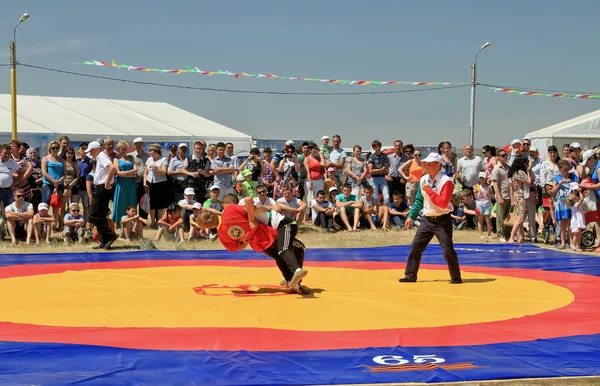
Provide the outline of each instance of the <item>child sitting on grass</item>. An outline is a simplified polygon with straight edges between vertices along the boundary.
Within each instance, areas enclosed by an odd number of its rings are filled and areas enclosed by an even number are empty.
[[[158,221],[159,228],[154,241],[159,242],[163,234],[176,241],[179,237],[179,242],[183,243],[185,239],[183,225],[183,220],[180,206],[176,204],[173,204],[167,209],[167,213]]]
[[[40,203],[38,206],[38,213],[34,215],[33,219],[35,240],[36,240],[36,244],[40,244],[40,239],[45,238],[47,244],[51,245],[50,237],[52,232],[51,232],[54,221],[54,219],[49,213],[49,206],[45,203]]]
[[[410,208],[404,199],[404,196],[398,192],[394,192],[392,196],[392,202],[388,206],[389,218],[389,222],[394,225],[398,229],[403,229],[405,225],[406,218],[410,212]]]
[[[190,215],[189,219],[190,223],[190,227],[188,235],[188,240],[194,239],[198,240],[206,237],[206,232],[198,226],[197,221],[202,211],[202,206],[199,202],[192,205],[192,209],[193,213]]]
[[[137,214],[136,206],[132,205],[129,205],[126,210],[126,215],[122,216],[121,221],[122,235],[128,243],[133,239],[141,240],[143,237],[143,231],[144,225],[149,227],[151,225],[151,221],[148,220],[141,217]]]

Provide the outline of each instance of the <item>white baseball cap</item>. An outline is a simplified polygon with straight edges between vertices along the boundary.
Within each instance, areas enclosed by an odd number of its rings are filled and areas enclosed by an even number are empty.
[[[218,190],[220,190],[219,186],[215,185],[212,185],[209,189],[209,191]]]
[[[577,142],[573,142],[570,146],[570,147],[575,148],[581,149],[581,145]]]
[[[478,178],[487,178],[487,173],[485,171],[481,171],[478,176]]]
[[[334,186],[332,187],[330,187],[329,192],[330,193],[334,191],[338,191],[338,188]]]
[[[513,139],[511,143],[511,146],[516,144],[520,144],[522,143],[520,139],[516,138],[518,139]]]
[[[195,195],[195,190],[192,188],[185,188],[184,193],[184,195]]]
[[[47,204],[45,203],[40,203],[38,206],[38,212],[42,210],[48,210],[49,208]]]
[[[101,149],[101,147],[100,143],[96,141],[93,141],[88,144],[88,148],[86,149],[86,153],[90,153],[92,149]]]
[[[437,162],[441,164],[443,163],[443,159],[441,155],[437,153],[429,153],[427,157],[426,158],[422,160],[422,162],[429,163],[433,162]]]
[[[290,140],[289,140],[285,142],[285,145],[293,145],[291,146],[295,145],[294,141]]]
[[[201,211],[202,207],[202,204],[198,202],[197,202],[193,204],[192,207],[194,209],[200,209]]]
[[[188,145],[185,143],[181,143],[177,146],[180,148],[184,147],[187,148],[188,148]]]
[[[595,154],[593,150],[591,149],[589,149],[585,151],[582,156],[583,164],[584,164]]]
[[[331,138],[329,136],[325,135],[321,138],[321,141],[325,140],[329,140]]]
[[[538,152],[537,148],[533,146],[531,146],[529,150],[530,152],[534,151],[532,152]]]
[[[133,141],[134,145],[136,143],[143,142],[143,139],[140,137],[138,137],[134,139]]]

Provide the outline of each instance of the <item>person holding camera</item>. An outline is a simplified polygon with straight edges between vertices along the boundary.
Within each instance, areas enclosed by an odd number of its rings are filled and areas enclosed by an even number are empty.
[[[292,196],[295,197],[298,195],[299,175],[301,168],[300,163],[299,163],[294,145],[286,145],[284,151],[284,157],[279,163],[277,171],[278,171],[277,181],[274,194],[274,198],[280,198],[284,196],[283,192],[284,188],[288,187],[292,189]]]

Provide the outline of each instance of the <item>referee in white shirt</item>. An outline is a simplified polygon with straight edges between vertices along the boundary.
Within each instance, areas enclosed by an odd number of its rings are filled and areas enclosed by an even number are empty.
[[[113,196],[113,186],[116,169],[111,160],[110,156],[104,151],[102,151],[100,143],[96,141],[90,142],[86,151],[90,156],[96,160],[96,168],[93,181],[94,187],[93,199],[90,211],[89,221],[95,225],[98,231],[100,244],[92,248],[97,249],[111,249],[112,244],[116,241],[118,237],[114,231],[109,226],[107,217],[109,209],[109,202]]]
[[[452,234],[453,230],[450,215],[453,209],[451,202],[454,186],[451,178],[441,171],[443,159],[438,153],[431,153],[423,161],[427,173],[420,180],[415,200],[405,224],[406,229],[411,229],[412,221],[416,219],[420,211],[423,210],[423,215],[412,244],[405,271],[405,277],[398,281],[403,282],[416,282],[422,254],[431,240],[435,235],[439,242],[449,269],[452,284],[462,284],[461,274],[457,254],[453,246]]]

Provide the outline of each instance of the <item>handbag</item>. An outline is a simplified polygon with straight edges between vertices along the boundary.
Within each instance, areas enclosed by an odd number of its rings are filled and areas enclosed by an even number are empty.
[[[145,193],[141,200],[140,201],[140,210],[142,210],[144,212],[149,213],[150,211],[150,198],[149,193]]]
[[[508,213],[503,222],[504,226],[511,227],[515,224],[516,220],[515,210],[513,206],[510,211]]]
[[[62,200],[57,191],[57,189],[54,189],[54,190],[50,197],[50,203],[51,207],[56,208],[60,208],[62,204]]]

